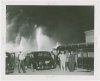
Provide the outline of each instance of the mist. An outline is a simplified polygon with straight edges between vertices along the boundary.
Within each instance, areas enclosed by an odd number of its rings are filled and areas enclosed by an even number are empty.
[[[28,51],[46,50],[51,50],[52,48],[56,46],[57,42],[59,42],[62,46],[62,44],[65,45],[72,43],[81,43],[85,42],[85,36],[84,32],[88,30],[94,29],[94,6],[33,6],[28,6],[23,5],[25,6],[18,5],[20,6],[14,5],[7,5],[6,8],[6,50],[9,51],[21,51],[19,50]],[[38,28],[41,28],[42,32],[38,35],[37,36]]]
[[[56,46],[56,41],[54,41],[51,37],[47,36],[44,32],[46,32],[45,28],[47,27],[39,26],[39,27],[35,25],[37,24],[31,25],[28,24],[30,23],[24,23],[26,24],[23,23],[19,28],[17,32],[11,30],[13,29],[16,24],[16,20],[18,19],[17,17],[19,16],[17,16],[15,17],[11,20],[11,23],[7,23],[7,38],[5,39],[7,39],[6,43],[7,41],[6,47],[6,51],[11,52],[15,52],[22,51],[26,52],[39,51],[49,51]],[[25,29],[27,26],[31,26],[33,27],[29,27],[31,31],[28,31]],[[10,35],[14,38],[11,40],[9,40],[10,36]],[[12,31],[13,33],[13,34],[12,36]],[[37,30],[40,29],[42,30]],[[28,32],[30,33],[29,35]],[[27,33],[28,35],[27,37]]]

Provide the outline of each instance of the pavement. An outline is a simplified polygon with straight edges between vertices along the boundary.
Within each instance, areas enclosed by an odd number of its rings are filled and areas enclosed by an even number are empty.
[[[32,71],[32,69],[28,68],[26,71],[26,73],[23,73],[21,70],[21,73],[18,73],[18,68],[17,67],[15,68],[13,73],[9,73],[8,75],[94,75],[94,71],[90,71],[85,69],[81,69],[79,68],[73,72],[69,72],[68,68],[65,72],[61,72],[59,67],[58,65],[55,69],[43,70],[38,70]]]

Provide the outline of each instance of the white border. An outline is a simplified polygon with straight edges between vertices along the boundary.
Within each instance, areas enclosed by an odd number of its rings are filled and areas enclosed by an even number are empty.
[[[15,0],[13,1],[9,0],[11,1],[5,0],[7,1],[3,0],[1,3],[1,22],[0,20],[1,24],[1,36],[0,40],[1,38],[0,44],[1,42],[1,51],[0,49],[1,53],[0,51],[2,60],[0,60],[2,65],[1,66],[1,76],[2,80],[16,80],[14,81],[19,80],[37,80],[35,81],[40,80],[38,81],[43,80],[43,81],[47,80],[51,80],[49,81],[54,80],[60,81],[64,80],[62,81],[71,80],[96,80],[100,79],[99,74],[100,76],[100,66],[97,65],[100,64],[100,62],[99,64],[100,60],[98,56],[100,56],[100,55],[98,55],[100,52],[99,50],[100,48],[99,44],[100,38],[98,35],[100,35],[99,29],[98,28],[100,27],[99,25],[99,21],[100,23],[98,15],[100,14],[99,11],[100,13],[99,8],[100,10],[99,2],[98,0],[94,1],[96,0],[86,0],[84,1],[80,0],[74,1],[76,0],[68,0],[70,1],[66,0],[68,1],[62,0],[64,1],[59,0],[59,1],[54,0],[50,1],[51,0],[45,1],[39,1],[41,0],[36,1],[28,0],[29,1],[25,0],[23,1]],[[5,56],[4,51],[5,53],[6,43],[6,23],[5,25],[6,21],[6,5],[94,5],[95,7],[95,27],[94,25],[95,30],[94,41],[95,45],[95,49],[94,60],[95,64],[94,69],[94,76],[83,76],[85,75],[81,76],[77,75],[78,76],[73,75],[69,76],[63,75],[5,75],[5,58],[4,58]]]

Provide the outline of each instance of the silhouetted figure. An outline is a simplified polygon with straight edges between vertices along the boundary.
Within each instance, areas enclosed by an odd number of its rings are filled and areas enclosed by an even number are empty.
[[[33,71],[37,70],[36,69],[36,63],[34,55],[31,55],[31,58],[30,58]]]
[[[69,57],[70,55],[68,51],[67,50],[65,56],[66,54],[66,71],[69,67],[68,68],[69,61]]]
[[[71,51],[71,53],[69,57],[69,71],[72,72],[75,70],[75,54],[74,56],[73,51]]]
[[[25,60],[26,69],[27,68],[31,67],[30,66],[30,62],[29,64],[30,60],[30,56],[27,54]]]

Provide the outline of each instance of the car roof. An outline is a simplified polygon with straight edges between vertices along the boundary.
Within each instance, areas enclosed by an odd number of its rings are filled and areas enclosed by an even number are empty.
[[[48,51],[33,51],[35,52],[30,52],[33,53],[51,53]]]

